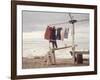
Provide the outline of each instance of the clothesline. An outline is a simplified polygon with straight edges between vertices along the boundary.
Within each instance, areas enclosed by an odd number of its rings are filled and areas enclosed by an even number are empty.
[[[69,22],[64,22],[51,24],[47,25],[49,26],[53,26],[57,25],[68,24],[68,23],[71,24],[71,20],[67,21]],[[89,19],[85,19],[81,20],[74,20],[72,21],[80,22],[89,21]]]
[[[62,30],[64,29],[60,28],[55,29],[55,27],[50,27],[48,25],[44,35],[44,39],[48,40],[50,44],[51,42],[54,49],[55,46],[57,49],[57,44],[56,40],[64,40],[65,37],[67,39],[68,38],[69,28],[66,28],[63,32]]]
[[[63,23],[58,23],[50,24],[47,26],[51,26],[54,25],[52,26],[59,25],[66,24],[70,22],[61,22]]]

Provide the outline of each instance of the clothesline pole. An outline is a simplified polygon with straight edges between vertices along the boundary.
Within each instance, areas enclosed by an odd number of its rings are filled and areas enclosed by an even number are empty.
[[[70,13],[69,12],[69,16],[71,20],[68,22],[72,24],[72,52],[74,63],[75,65],[75,24],[77,21],[78,20],[74,20],[73,17],[73,15],[72,17]]]
[[[73,22],[72,25],[72,46],[73,58],[75,64],[75,26]]]

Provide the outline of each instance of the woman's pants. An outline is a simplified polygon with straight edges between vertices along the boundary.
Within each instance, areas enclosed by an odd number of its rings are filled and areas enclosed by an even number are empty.
[[[57,42],[56,41],[52,41],[52,44],[53,48],[57,48]]]

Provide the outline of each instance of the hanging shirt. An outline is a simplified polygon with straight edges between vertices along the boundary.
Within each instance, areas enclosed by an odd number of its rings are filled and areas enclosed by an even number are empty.
[[[69,28],[65,28],[64,34],[64,38],[68,38]]]
[[[61,40],[61,32],[62,28],[57,28],[57,38],[56,36],[57,40]]]

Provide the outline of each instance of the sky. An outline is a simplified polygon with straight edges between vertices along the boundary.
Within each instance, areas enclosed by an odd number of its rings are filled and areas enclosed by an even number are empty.
[[[69,16],[69,13],[55,12],[42,12],[28,11],[24,11],[26,10],[22,11],[22,20],[23,24],[22,22],[23,30],[23,56],[27,56],[30,57],[28,56],[42,55],[47,53],[49,44],[48,45],[48,41],[44,39],[44,37],[45,31],[48,25],[57,23],[68,22],[71,20]],[[77,50],[78,49],[87,49],[88,51],[89,47],[89,14],[72,13],[71,14],[72,18],[78,21],[82,20],[86,20],[84,21],[75,23],[75,43],[78,44]],[[68,39],[66,39],[62,42],[63,41],[58,41],[58,46],[63,47],[66,42],[69,45],[71,45],[72,41],[72,33],[71,35],[72,29],[72,24],[66,23],[67,24],[55,25],[56,28],[61,27],[64,29],[65,27],[69,28],[69,35]],[[58,57],[60,56],[64,57],[66,55],[63,55],[59,54]],[[58,53],[62,52],[63,51],[59,51]],[[40,45],[43,43],[45,45]]]
[[[23,19],[23,32],[29,32],[43,30],[47,27],[47,25],[56,23],[67,22],[70,20],[69,14],[67,13],[57,12],[59,13],[55,12],[42,12],[28,11],[22,11]],[[78,14],[73,13],[71,14],[73,18],[74,19],[78,20],[81,21],[79,20],[89,19],[89,15],[87,14],[80,14],[76,13]],[[64,25],[58,25],[55,27],[59,26],[64,27],[62,26]],[[65,26],[69,25],[70,24],[65,24],[64,26]]]

